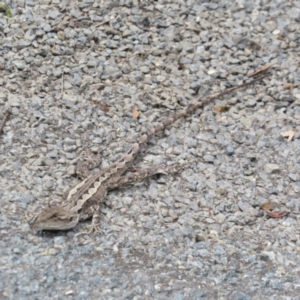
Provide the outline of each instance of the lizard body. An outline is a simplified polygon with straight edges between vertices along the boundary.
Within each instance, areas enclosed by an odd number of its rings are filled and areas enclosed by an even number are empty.
[[[158,132],[163,130],[172,124],[177,120],[186,116],[214,100],[243,87],[250,85],[268,75],[264,75],[239,85],[225,90],[224,91],[209,97],[203,101],[194,104],[187,107],[183,111],[166,118],[140,137],[137,142],[133,144],[128,152],[122,156],[119,160],[108,167],[88,176],[82,181],[66,192],[63,202],[52,206],[45,207],[38,211],[30,223],[32,229],[45,230],[67,230],[75,227],[79,221],[85,220],[92,217],[92,224],[91,230],[100,231],[100,205],[104,200],[108,190],[120,187],[128,183],[132,183],[139,179],[159,173],[164,173],[164,171],[149,169],[142,174],[127,176],[120,176],[127,170],[138,154],[142,145],[146,143],[154,135]]]

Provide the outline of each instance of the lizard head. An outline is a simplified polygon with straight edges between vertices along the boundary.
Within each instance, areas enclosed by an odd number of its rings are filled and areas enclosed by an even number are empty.
[[[79,216],[77,212],[73,212],[58,206],[59,207],[48,207],[44,208],[33,217],[29,223],[32,229],[43,230],[67,230],[75,227],[79,221]]]

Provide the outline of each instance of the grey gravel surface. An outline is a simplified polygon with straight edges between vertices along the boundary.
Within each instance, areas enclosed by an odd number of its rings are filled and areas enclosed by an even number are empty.
[[[14,15],[9,19],[4,11],[0,11],[0,95],[1,117],[7,108],[12,112],[0,140],[0,299],[8,299],[300,299],[300,234],[299,230],[300,154],[299,24],[300,1],[198,1],[194,0],[118,1],[101,0],[95,1],[17,0],[8,2]],[[80,234],[87,228],[85,223],[68,232],[50,232],[41,234],[31,231],[26,219],[42,204],[60,199],[64,191],[79,181],[75,174],[75,167],[82,151],[89,148],[102,154],[102,168],[115,161],[155,120],[181,109],[199,97],[214,93],[247,80],[247,75],[268,64],[272,65],[272,76],[250,87],[219,100],[188,118],[178,122],[150,141],[136,160],[136,168],[164,163],[185,162],[198,157],[200,163],[194,163],[177,174],[152,178],[132,187],[110,192],[102,208],[103,234]],[[277,211],[290,213],[282,218],[270,218],[260,207],[265,202],[271,202]],[[214,105],[226,105],[230,110],[221,113],[214,111]],[[288,131],[295,133],[291,141],[281,135]],[[133,106],[140,112],[139,120],[132,117]]]

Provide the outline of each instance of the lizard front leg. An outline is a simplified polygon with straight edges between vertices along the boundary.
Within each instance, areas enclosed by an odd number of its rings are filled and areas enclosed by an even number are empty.
[[[84,204],[80,212],[80,218],[79,216],[80,221],[86,220],[92,217],[92,222],[90,226],[89,225],[89,229],[88,233],[95,232],[101,232],[100,218],[101,216],[101,204],[103,203],[107,193],[107,188],[104,183],[104,185],[100,187],[99,188],[95,194]]]

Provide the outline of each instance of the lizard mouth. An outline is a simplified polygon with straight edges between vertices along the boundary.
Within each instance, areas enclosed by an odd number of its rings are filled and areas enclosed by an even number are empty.
[[[29,224],[32,229],[37,231],[48,230],[54,231],[63,230],[68,230],[75,227],[79,221],[79,214],[70,212],[58,207],[54,208],[47,208],[41,211],[37,216],[33,218]]]
[[[39,231],[46,230],[53,231],[64,230],[68,230],[74,228],[77,224],[79,220],[80,219],[76,217],[72,217],[67,220],[49,222],[49,221],[42,222],[35,224],[32,225],[32,229]]]

